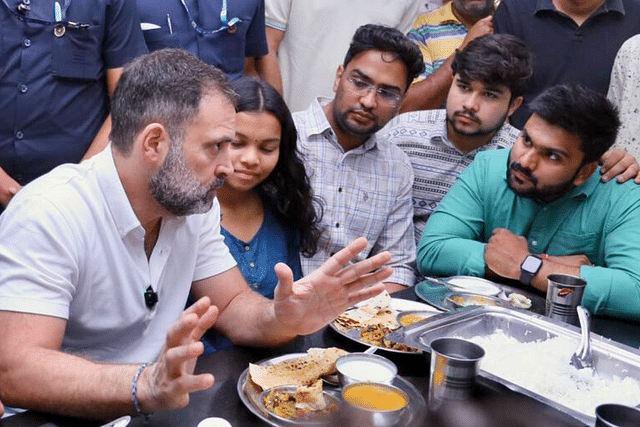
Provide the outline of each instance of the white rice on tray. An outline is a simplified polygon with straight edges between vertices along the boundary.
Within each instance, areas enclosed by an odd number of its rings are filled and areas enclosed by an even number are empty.
[[[600,378],[589,368],[579,370],[569,364],[570,358],[579,343],[568,338],[559,336],[542,341],[522,343],[499,330],[489,336],[477,336],[467,340],[482,346],[486,353],[480,364],[481,369],[569,408],[591,417],[595,417],[595,408],[602,403],[617,403],[636,407],[640,402],[640,383],[635,379],[629,377],[622,379],[615,377],[611,379]]]

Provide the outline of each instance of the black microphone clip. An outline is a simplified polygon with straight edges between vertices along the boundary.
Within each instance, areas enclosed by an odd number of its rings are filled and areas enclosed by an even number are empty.
[[[148,308],[151,309],[155,306],[158,301],[158,295],[153,289],[150,285],[145,291],[144,294],[145,303]]]

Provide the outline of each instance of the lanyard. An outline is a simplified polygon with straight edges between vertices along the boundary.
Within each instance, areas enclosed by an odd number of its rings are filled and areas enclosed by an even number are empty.
[[[29,17],[24,14],[18,12],[17,8],[13,9],[8,5],[7,0],[2,0],[3,4],[9,12],[15,16],[19,20],[42,25],[54,25],[54,34],[58,37],[63,36],[67,26],[71,28],[81,28],[79,29],[89,28],[89,24],[81,24],[73,22],[67,20],[66,16],[72,0],[65,0],[61,7],[59,2],[54,2],[53,20],[50,20],[34,18]]]
[[[199,26],[196,21],[192,16],[187,5],[186,4],[185,0],[181,0],[182,5],[186,12],[191,25],[198,34],[204,35],[208,35],[216,33],[222,31],[227,30],[231,33],[236,32],[236,25],[241,21],[239,18],[235,17],[228,21],[227,13],[228,9],[227,4],[227,0],[222,0],[222,6],[220,15],[221,27],[217,29],[213,30],[209,29],[205,29]]]
[[[53,18],[52,20],[33,18],[30,17],[25,14],[18,12],[17,8],[12,8],[8,5],[7,0],[1,0],[8,11],[19,19],[25,21],[40,24],[47,25],[51,25],[63,22],[67,22],[66,18],[67,12],[71,4],[71,0],[64,0],[63,6],[61,7],[59,2],[55,2],[54,10],[52,14]],[[69,22],[70,26],[82,26],[82,24],[77,24]]]

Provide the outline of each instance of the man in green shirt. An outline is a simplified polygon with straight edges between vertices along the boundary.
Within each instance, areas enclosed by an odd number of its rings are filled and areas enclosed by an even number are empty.
[[[632,183],[601,182],[597,161],[613,142],[620,122],[614,109],[604,96],[578,86],[556,86],[545,91],[531,105],[534,112],[511,150],[500,150],[480,153],[470,167],[466,169],[430,218],[418,246],[418,269],[424,275],[467,275],[518,280],[541,291],[546,291],[548,274],[561,273],[582,277],[588,282],[582,302],[592,313],[640,320],[640,187]]]

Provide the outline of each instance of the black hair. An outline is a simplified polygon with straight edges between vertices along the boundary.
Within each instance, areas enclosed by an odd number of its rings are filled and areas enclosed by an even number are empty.
[[[276,117],[281,127],[281,135],[278,161],[273,171],[257,188],[274,198],[277,214],[281,220],[299,230],[301,251],[304,256],[311,257],[317,252],[318,241],[321,231],[318,226],[322,213],[322,207],[318,200],[314,198],[309,179],[302,160],[297,148],[297,132],[290,112],[285,102],[279,93],[266,82],[252,78],[245,77],[235,80],[232,84],[233,89],[238,95],[237,112],[269,112]]]
[[[370,24],[366,24],[358,28],[355,33],[344,59],[343,66],[346,68],[349,62],[358,54],[371,50],[377,50],[394,54],[394,59],[400,59],[406,66],[408,71],[407,82],[407,88],[418,75],[423,72],[425,67],[421,52],[417,44],[396,29],[387,26]]]
[[[581,143],[581,150],[585,156],[583,164],[589,163],[598,160],[611,146],[615,141],[620,123],[616,109],[603,94],[577,84],[553,86],[547,89],[535,98],[529,105],[530,110],[541,118],[547,123],[561,128],[570,133],[579,136]]]
[[[165,126],[170,137],[175,140],[183,137],[187,125],[198,116],[202,98],[206,95],[219,95],[227,99],[231,104],[235,106],[235,95],[227,78],[222,71],[203,62],[192,54],[180,49],[162,49],[136,58],[125,67],[116,87],[111,104],[112,129],[110,135],[111,144],[123,155],[130,154],[136,135],[150,123],[159,122]]]
[[[526,44],[516,37],[508,34],[493,34],[479,37],[471,41],[464,49],[457,51],[452,66],[453,74],[458,74],[460,78],[470,81],[479,81],[487,85],[506,85],[510,89],[512,99],[522,95],[527,84],[533,72],[532,55]]]

